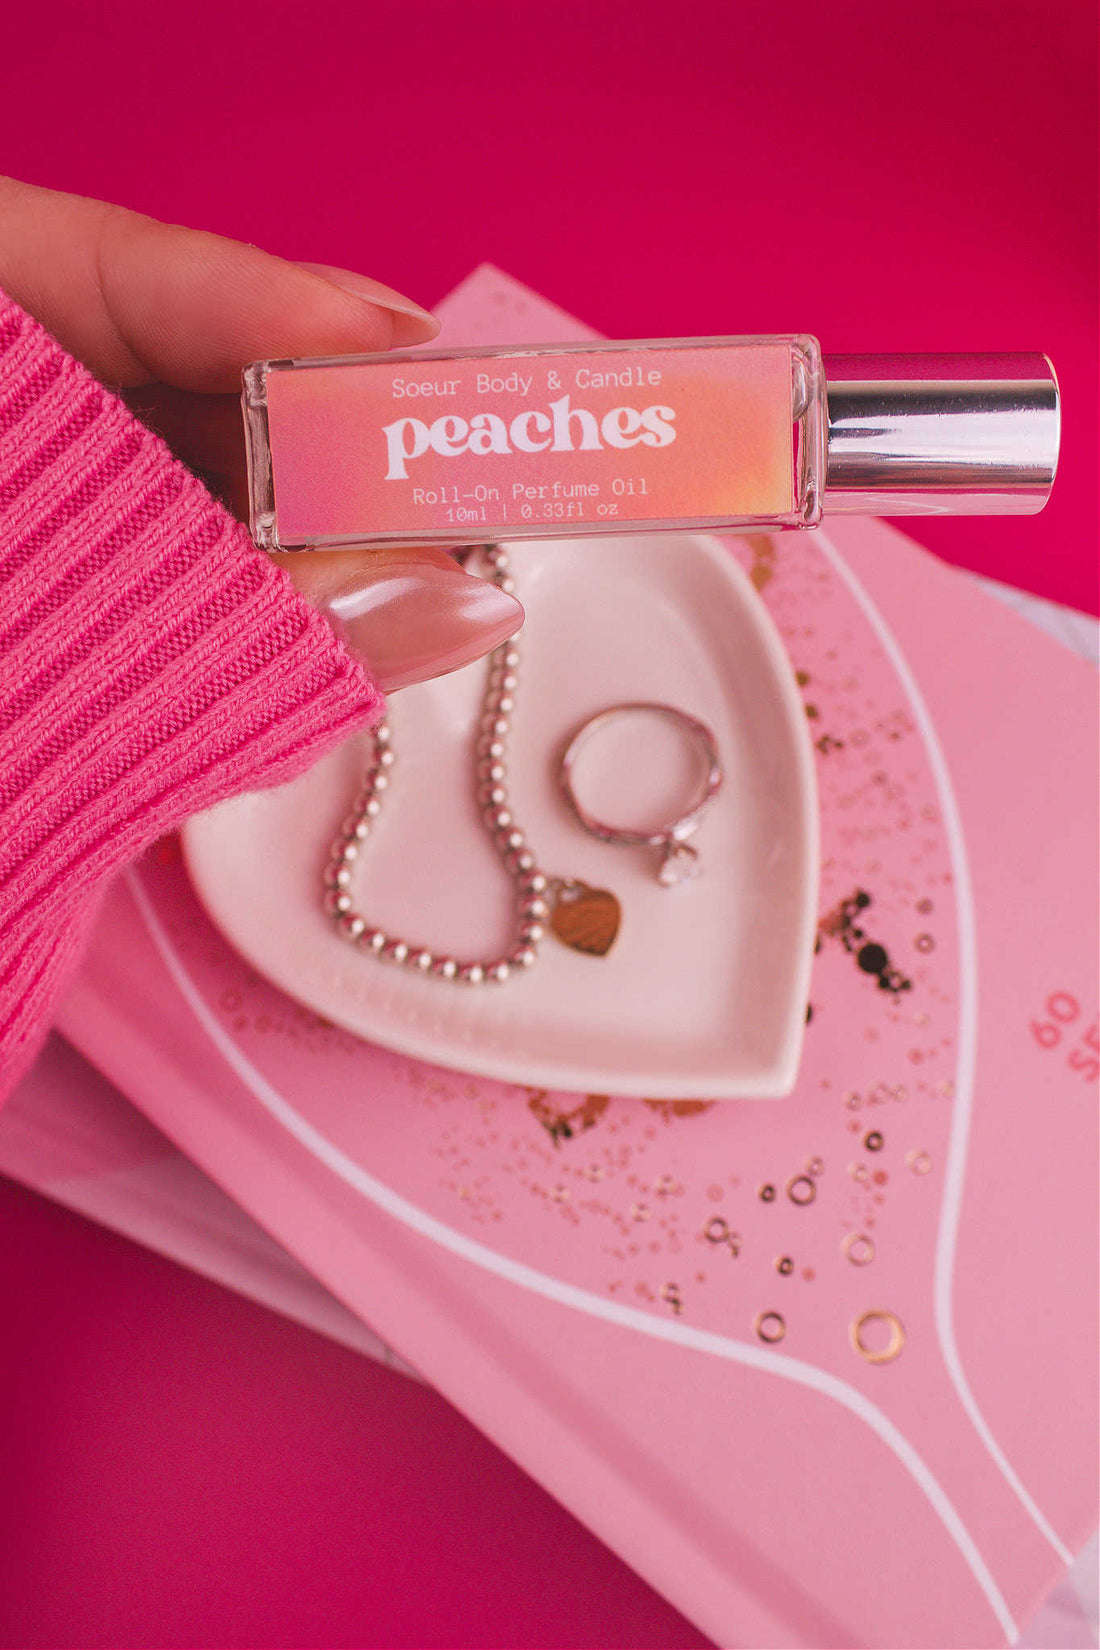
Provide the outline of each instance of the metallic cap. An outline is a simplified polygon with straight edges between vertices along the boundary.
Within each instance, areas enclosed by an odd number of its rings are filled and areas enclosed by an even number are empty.
[[[1030,514],[1040,511],[1050,495],[1058,460],[1060,433],[1059,390],[1052,363],[1042,354],[826,356],[825,367],[828,419],[825,512],[890,516],[914,514]]]

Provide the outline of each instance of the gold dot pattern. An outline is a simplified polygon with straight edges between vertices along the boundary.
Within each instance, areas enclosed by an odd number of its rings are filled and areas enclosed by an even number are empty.
[[[758,1314],[754,1323],[755,1332],[761,1340],[768,1344],[774,1344],[784,1339],[786,1334],[786,1323],[784,1318],[780,1313],[769,1310]]]
[[[817,1187],[815,1181],[807,1175],[799,1175],[792,1178],[787,1184],[786,1190],[789,1200],[799,1207],[806,1207],[815,1201],[817,1194]]]
[[[850,1326],[850,1341],[853,1349],[869,1364],[882,1364],[891,1362],[899,1356],[904,1347],[906,1338],[902,1323],[893,1312],[880,1309],[864,1311]],[[884,1344],[874,1345],[871,1340],[872,1333],[884,1328],[888,1336]]]
[[[842,1242],[842,1249],[847,1258],[853,1265],[864,1266],[871,1263],[875,1256],[875,1246],[872,1238],[865,1233],[849,1233]]]

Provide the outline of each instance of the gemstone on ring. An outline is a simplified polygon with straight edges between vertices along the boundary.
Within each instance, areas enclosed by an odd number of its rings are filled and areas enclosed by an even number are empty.
[[[665,848],[663,859],[658,872],[658,880],[663,885],[670,888],[700,874],[700,868],[698,851],[686,842],[670,841]]]

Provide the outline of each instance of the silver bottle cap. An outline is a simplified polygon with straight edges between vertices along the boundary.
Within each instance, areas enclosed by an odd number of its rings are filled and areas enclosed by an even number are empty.
[[[828,424],[824,512],[892,516],[916,514],[1032,514],[1041,510],[1049,497],[1057,467],[1060,435],[1059,390],[1052,363],[1042,354],[826,356]]]

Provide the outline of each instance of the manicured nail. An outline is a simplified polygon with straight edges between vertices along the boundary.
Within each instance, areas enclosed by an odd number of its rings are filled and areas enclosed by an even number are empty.
[[[512,636],[523,624],[524,610],[518,601],[495,586],[458,568],[413,559],[381,565],[376,576],[366,572],[348,587],[330,595],[322,609],[349,647],[361,657],[380,687],[387,692],[448,673],[478,659]]]
[[[393,347],[405,347],[430,341],[437,336],[441,325],[430,312],[390,287],[365,275],[320,263],[300,262],[299,267],[315,274],[355,296],[389,310],[394,316]]]

